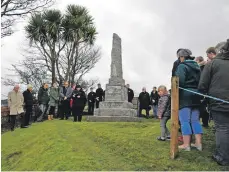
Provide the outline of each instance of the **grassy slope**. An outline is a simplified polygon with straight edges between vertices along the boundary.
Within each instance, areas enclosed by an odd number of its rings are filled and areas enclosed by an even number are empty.
[[[7,132],[2,135],[2,171],[25,170],[31,171],[34,170],[40,171],[47,170],[54,171],[71,170],[212,170],[223,170],[227,169],[217,165],[210,158],[213,147],[213,142],[214,138],[211,129],[204,136],[204,146],[205,150],[201,153],[194,150],[190,152],[182,152],[177,160],[169,160],[169,142],[158,142],[155,138],[159,135],[160,130],[158,121],[154,121],[138,123],[89,123],[85,122],[79,123],[74,123],[70,121],[62,121],[56,120],[54,121],[47,121],[41,124],[35,124],[29,129],[18,129],[13,132]]]

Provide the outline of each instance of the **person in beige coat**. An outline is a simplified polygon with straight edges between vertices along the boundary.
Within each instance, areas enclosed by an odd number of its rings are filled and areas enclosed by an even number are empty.
[[[23,108],[24,99],[23,94],[18,90],[20,89],[19,85],[15,85],[13,90],[8,93],[8,104],[10,111],[10,123],[11,131],[14,131],[15,126],[16,122],[16,118],[19,114],[20,115],[20,119],[23,120],[24,111]],[[23,124],[22,122],[21,120],[21,124]],[[24,128],[23,126],[20,127]]]

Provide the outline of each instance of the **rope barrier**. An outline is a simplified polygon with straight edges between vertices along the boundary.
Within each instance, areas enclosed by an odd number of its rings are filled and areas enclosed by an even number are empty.
[[[217,101],[221,101],[221,102],[229,104],[229,101],[224,100],[222,99],[207,95],[199,93],[200,92],[197,92],[187,89],[180,87],[179,88],[179,89],[189,92],[202,96],[208,98],[213,99]]]

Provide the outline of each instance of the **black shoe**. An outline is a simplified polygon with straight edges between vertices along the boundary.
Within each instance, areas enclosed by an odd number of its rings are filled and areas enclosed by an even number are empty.
[[[167,139],[165,140],[171,140],[171,137],[169,136],[165,138]]]
[[[158,137],[157,140],[162,141],[166,141],[166,139],[161,137]]]
[[[62,118],[58,119],[61,120],[65,120]]]
[[[14,130],[14,128],[11,128],[12,133]]]
[[[217,161],[218,164],[222,166],[229,166],[229,162],[225,161],[221,161],[219,162]]]
[[[28,126],[21,126],[21,128],[28,128]]]
[[[214,154],[213,156],[212,154],[212,159],[220,165],[223,166],[228,166],[229,164],[229,162],[228,162],[224,160],[223,159],[220,155],[218,155]]]
[[[67,118],[64,119],[67,120],[68,120],[68,116]]]

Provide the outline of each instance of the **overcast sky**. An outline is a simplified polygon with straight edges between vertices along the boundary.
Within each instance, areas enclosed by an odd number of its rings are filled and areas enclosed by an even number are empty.
[[[151,91],[152,87],[162,84],[166,85],[170,88],[170,81],[172,64],[176,58],[176,52],[178,48],[188,48],[192,51],[194,56],[206,56],[205,52],[208,47],[215,46],[218,42],[225,41],[229,36],[229,0],[111,0],[107,1],[101,0],[59,0],[54,7],[64,11],[68,4],[78,4],[87,7],[94,18],[98,33],[96,44],[102,47],[102,57],[95,67],[90,73],[86,75],[87,79],[98,77],[103,87],[107,84],[110,74],[111,51],[112,45],[112,34],[116,33],[122,38],[123,66],[124,79],[130,84],[134,91],[139,93],[142,87],[146,86],[148,91]],[[10,64],[14,63],[23,58],[20,54],[21,52],[21,46],[27,42],[23,29],[26,22],[22,22],[17,25],[17,32],[10,37],[2,39],[1,56],[1,65],[2,77],[11,72],[5,69],[10,67]],[[10,88],[2,86],[2,94],[6,95]]]

